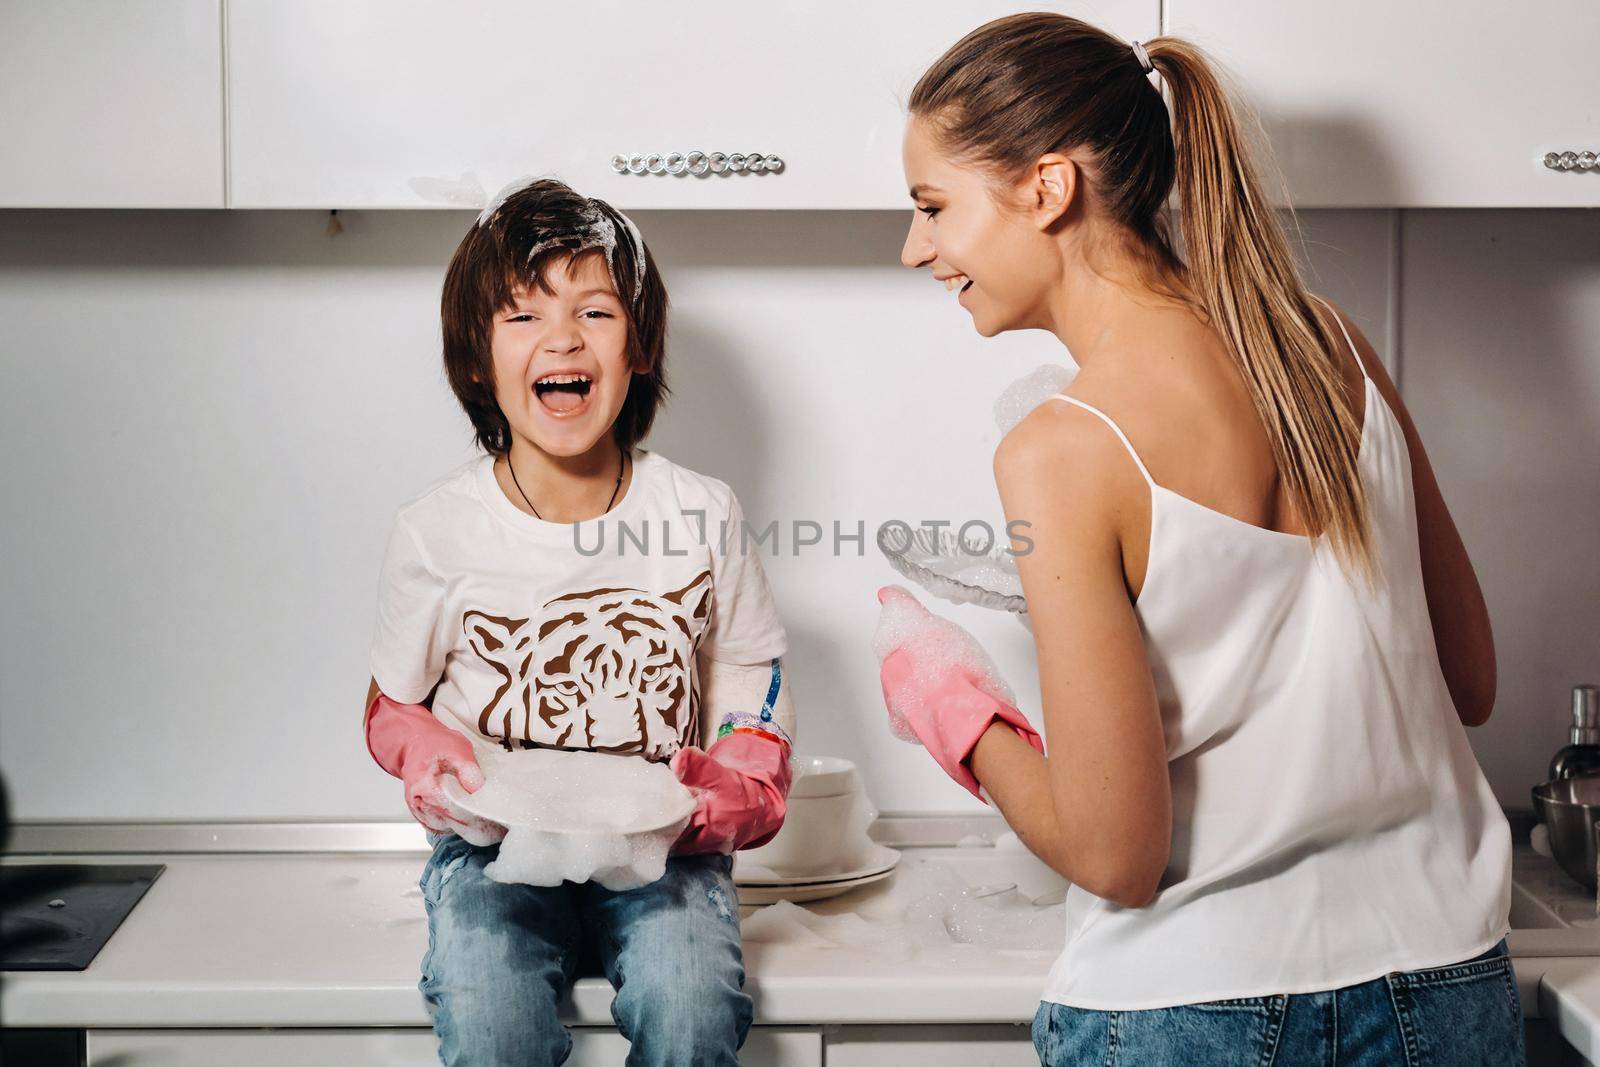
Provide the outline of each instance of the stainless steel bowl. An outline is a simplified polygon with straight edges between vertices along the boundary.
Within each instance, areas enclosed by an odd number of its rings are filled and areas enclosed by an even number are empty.
[[[1592,892],[1597,888],[1596,822],[1600,822],[1600,776],[1584,776],[1549,781],[1533,788],[1532,793],[1535,810],[1541,820],[1548,828],[1552,853],[1565,872]]]

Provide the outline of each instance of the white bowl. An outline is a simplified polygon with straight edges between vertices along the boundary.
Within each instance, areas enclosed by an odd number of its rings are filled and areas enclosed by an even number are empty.
[[[740,852],[749,863],[770,869],[785,877],[808,875],[824,876],[854,867],[875,847],[867,833],[874,814],[852,762],[838,757],[802,758],[803,773],[795,779],[789,794],[784,825],[773,839],[761,847]]]
[[[850,761],[839,757],[801,757],[796,761],[801,765],[792,783],[789,795],[790,799],[838,796],[860,792],[861,786],[854,764]]]

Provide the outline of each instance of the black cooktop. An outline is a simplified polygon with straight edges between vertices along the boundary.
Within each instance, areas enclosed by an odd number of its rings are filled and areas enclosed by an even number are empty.
[[[0,970],[85,970],[164,869],[164,865],[27,864],[0,865]]]

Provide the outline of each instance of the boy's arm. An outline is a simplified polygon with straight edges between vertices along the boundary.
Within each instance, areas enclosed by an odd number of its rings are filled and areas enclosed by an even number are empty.
[[[792,776],[790,757],[794,712],[780,660],[758,665],[727,664],[697,655],[696,666],[701,688],[705,749],[685,746],[673,758],[671,766],[682,782],[698,792],[697,804],[687,827],[674,847],[676,853],[731,852],[764,844],[781,829]]]
[[[700,692],[700,734],[703,748],[709,748],[718,740],[720,731],[730,717],[743,713],[752,716],[756,721],[769,720],[783,740],[792,746],[795,735],[796,721],[790,680],[778,657],[764,663],[750,665],[723,663],[701,653],[696,655],[697,684]]]
[[[453,732],[432,717],[431,706],[437,684],[419,704],[406,704],[392,699],[382,692],[374,676],[370,681],[363,718],[363,730],[370,756],[387,774],[404,779],[403,766],[406,748],[418,737],[436,737],[440,745],[447,744]]]
[[[370,708],[373,701],[380,692],[378,684],[375,678],[371,678],[367,695],[364,704],[364,708]],[[421,706],[427,707],[431,710],[432,703],[437,689],[437,683],[432,691],[420,702]]]
[[[478,790],[484,780],[469,739],[436,719],[431,710],[432,690],[423,704],[400,704],[381,692],[374,678],[370,683],[364,721],[364,733],[370,756],[384,771],[404,782],[407,806],[417,821],[434,833],[457,833],[474,845],[489,845],[504,836],[504,828],[461,812],[443,791],[443,778],[454,777],[468,793]]]
[[[674,755],[671,766],[681,781],[699,794],[687,828],[673,848],[677,853],[730,852],[770,841],[782,825],[791,778],[790,753],[795,714],[780,661],[787,644],[760,560],[745,543],[743,513],[732,491],[723,487],[713,505],[725,517],[718,528],[726,532],[711,547],[715,599],[710,623],[697,650],[694,665],[701,704],[701,747],[684,747]]]

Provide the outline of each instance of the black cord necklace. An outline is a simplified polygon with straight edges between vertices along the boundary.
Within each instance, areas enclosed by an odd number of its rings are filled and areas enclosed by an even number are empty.
[[[624,467],[627,457],[627,451],[620,451],[619,456],[619,471],[614,489],[604,512],[609,512],[614,504],[623,479]],[[516,477],[509,452],[506,455],[508,470],[519,492],[536,518],[542,518],[532,504]]]

